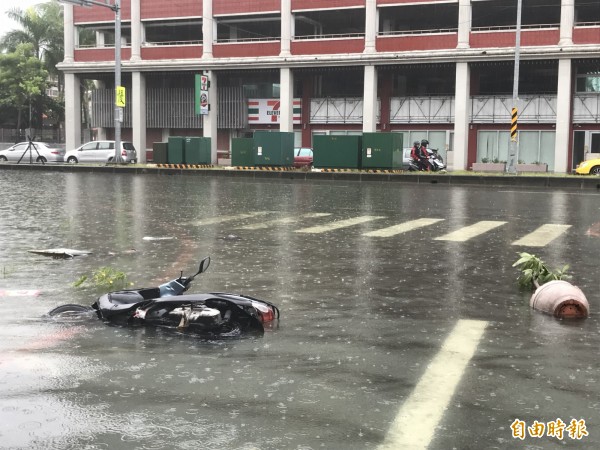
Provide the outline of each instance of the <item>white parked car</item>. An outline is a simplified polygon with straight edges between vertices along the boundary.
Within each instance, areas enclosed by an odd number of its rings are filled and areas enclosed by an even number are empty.
[[[93,141],[82,145],[76,149],[66,152],[63,159],[68,163],[86,163],[90,162],[99,163],[105,163],[113,161],[115,154],[115,141]],[[121,151],[120,153],[122,162],[129,163],[135,163],[137,160],[136,150],[131,142],[121,142]]]
[[[31,160],[38,162],[63,162],[65,153],[64,149],[57,148],[50,144],[39,142],[32,142],[32,148],[29,147],[29,142],[22,142],[12,146],[7,149],[0,151],[0,162],[5,161],[12,161],[17,162],[21,159],[22,163],[27,163]]]

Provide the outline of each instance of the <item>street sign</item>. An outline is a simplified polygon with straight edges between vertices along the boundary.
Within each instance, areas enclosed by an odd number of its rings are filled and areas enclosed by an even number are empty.
[[[122,108],[125,107],[126,103],[126,91],[125,87],[121,86],[117,86],[116,89],[116,94],[115,105]]]
[[[208,91],[210,84],[209,77],[205,75],[201,75],[197,74],[195,77],[195,113],[201,115],[207,115],[209,112],[209,91]]]

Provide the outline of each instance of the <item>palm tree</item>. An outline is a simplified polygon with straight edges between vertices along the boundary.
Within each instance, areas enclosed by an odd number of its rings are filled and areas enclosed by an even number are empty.
[[[28,43],[32,45],[36,56],[43,62],[50,75],[58,75],[60,71],[56,70],[56,64],[62,60],[64,54],[63,21],[62,7],[56,0],[36,5],[25,10],[18,8],[13,8],[8,11],[8,17],[20,24],[20,29],[9,30],[0,40],[0,48],[11,52],[15,50],[19,44]]]

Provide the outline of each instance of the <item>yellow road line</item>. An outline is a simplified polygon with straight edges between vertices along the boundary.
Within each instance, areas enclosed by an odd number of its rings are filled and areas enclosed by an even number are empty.
[[[414,450],[427,448],[433,438],[436,428],[441,420],[467,367],[470,360],[475,353],[478,344],[484,333],[487,322],[472,320],[460,320],[447,338],[438,353],[429,365],[413,391],[401,407],[387,434],[383,444],[379,446],[379,450],[390,450],[407,449]]]
[[[512,245],[517,245],[537,247],[543,247],[567,231],[572,225],[552,224],[544,224],[533,232],[512,243]]]
[[[374,237],[389,237],[393,236],[413,230],[417,228],[428,226],[433,224],[444,220],[445,219],[427,218],[421,218],[396,225],[378,230],[373,231],[362,234],[365,236]]]
[[[507,223],[504,221],[481,221],[469,226],[465,227],[445,235],[435,238],[435,240],[453,241],[458,242],[463,242],[480,235],[484,233]]]

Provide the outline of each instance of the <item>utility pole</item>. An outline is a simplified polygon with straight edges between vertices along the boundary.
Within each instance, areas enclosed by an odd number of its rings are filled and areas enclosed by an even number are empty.
[[[104,2],[97,0],[59,0],[60,3],[66,3],[85,7],[98,6],[111,9],[115,14],[115,93],[114,116],[115,151],[113,161],[113,163],[121,163],[121,125],[123,121],[123,109],[125,105],[124,101],[125,95],[124,89],[121,85],[121,0],[114,0],[114,4],[110,4],[108,0]]]
[[[517,17],[516,30],[515,53],[514,72],[513,85],[513,105],[511,115],[511,139],[509,153],[509,160],[506,169],[507,173],[516,173],[516,169],[515,165],[518,161],[518,135],[517,131],[518,107],[519,77],[520,51],[521,25],[521,20],[522,0],[518,0],[517,5]]]

